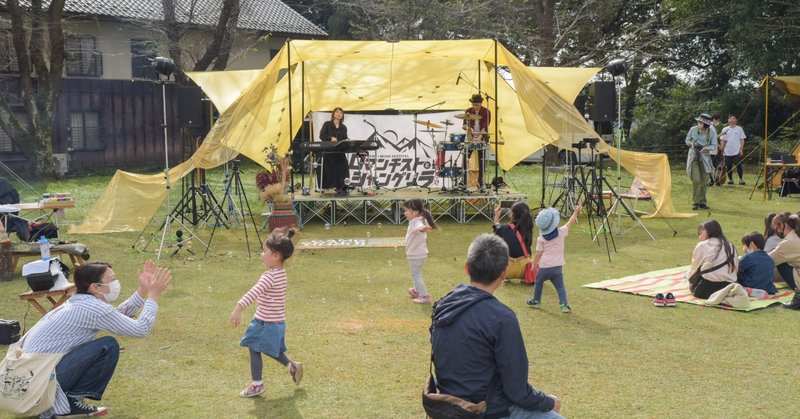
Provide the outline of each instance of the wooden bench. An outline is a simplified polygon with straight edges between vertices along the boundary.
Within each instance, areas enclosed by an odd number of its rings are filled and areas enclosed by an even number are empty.
[[[52,290],[35,292],[33,291],[28,291],[19,295],[19,299],[26,301],[30,304],[43,315],[47,314],[47,312],[61,305],[76,292],[76,287],[74,284],[70,284],[70,286],[62,290]],[[47,299],[53,306],[48,310],[39,303],[38,299]]]
[[[55,248],[51,248],[50,252],[52,256],[56,256],[64,254],[68,255],[71,261],[74,268],[76,268],[89,260],[81,256],[66,252],[65,250]],[[41,256],[38,254],[22,253],[12,252],[12,256],[13,255],[11,272],[15,272],[20,258],[30,257],[33,258],[38,258]]]

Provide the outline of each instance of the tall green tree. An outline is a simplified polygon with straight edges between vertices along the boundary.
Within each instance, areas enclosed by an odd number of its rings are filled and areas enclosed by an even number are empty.
[[[32,0],[29,5],[21,6],[19,0],[7,0],[5,4],[11,27],[10,34],[19,72],[20,99],[25,112],[21,114],[15,114],[6,97],[0,95],[0,125],[9,135],[13,144],[25,157],[31,163],[28,167],[32,174],[40,176],[54,174],[54,163],[52,153],[52,129],[54,122],[54,110],[61,83],[65,60],[65,43],[62,17],[65,0],[53,0],[46,4],[41,0]]]

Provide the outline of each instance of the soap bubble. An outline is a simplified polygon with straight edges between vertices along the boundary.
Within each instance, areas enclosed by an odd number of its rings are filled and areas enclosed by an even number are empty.
[[[327,222],[324,225],[324,229],[326,230],[330,230],[331,226],[331,224]]]

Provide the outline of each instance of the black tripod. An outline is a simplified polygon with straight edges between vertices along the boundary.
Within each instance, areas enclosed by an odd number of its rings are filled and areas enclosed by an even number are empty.
[[[234,211],[237,218],[241,216],[242,223],[244,230],[249,259],[251,257],[251,253],[246,215],[249,214],[251,221],[251,225],[258,239],[259,247],[261,242],[260,233],[253,216],[252,211],[241,180],[238,159],[232,160],[232,170],[226,185],[222,200],[217,207],[217,212],[222,212],[224,203],[228,202],[231,210]],[[206,248],[206,255],[209,249],[210,244],[213,239],[218,223],[215,223],[210,236],[208,245]],[[247,209],[247,213],[243,213],[245,205]],[[238,200],[238,211],[236,208],[236,200]],[[230,212],[228,215],[230,222]]]
[[[593,239],[600,245],[598,238],[601,232],[603,234],[609,262],[611,261],[609,242],[609,237],[614,251],[617,252],[612,231],[607,222],[608,215],[603,198],[603,187],[604,181],[602,161],[595,161],[596,144],[598,143],[598,138],[587,138],[582,142],[590,147],[590,164],[587,166],[588,170],[587,176],[583,178],[584,182],[591,180],[586,197],[585,204],[589,221],[590,229]],[[601,220],[599,227],[593,217],[596,216]]]
[[[189,180],[182,178],[182,184],[185,191],[181,198],[172,211],[174,218],[180,217],[185,224],[187,222],[196,227],[202,220],[208,220],[213,216],[217,223],[221,223],[227,228],[225,221],[227,217],[223,212],[219,211],[219,202],[205,181],[205,171],[200,169],[199,176],[199,187],[195,176],[188,176]]]

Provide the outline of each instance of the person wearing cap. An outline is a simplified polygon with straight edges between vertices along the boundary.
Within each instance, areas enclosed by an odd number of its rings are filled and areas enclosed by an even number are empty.
[[[473,136],[472,142],[488,142],[488,131],[491,118],[491,112],[486,107],[482,106],[483,98],[480,94],[473,94],[470,99],[471,107],[465,110],[465,114],[472,115],[477,115],[479,119],[465,119],[463,128],[470,135],[480,132],[485,133]],[[484,159],[485,151],[479,148],[478,152],[479,172],[477,181],[480,188],[484,186],[483,178],[484,172]]]
[[[540,235],[537,239],[536,250],[533,261],[534,266],[538,268],[532,298],[526,301],[527,306],[539,309],[544,281],[550,280],[556,288],[562,313],[570,313],[571,309],[568,303],[563,276],[563,266],[565,262],[565,239],[569,232],[570,227],[575,224],[582,206],[577,204],[572,215],[565,225],[559,228],[560,214],[554,207],[546,208],[540,211],[535,220],[536,225],[540,231]]]
[[[697,124],[689,130],[685,139],[685,143],[689,148],[686,171],[692,181],[693,189],[693,210],[702,209],[708,209],[706,196],[707,178],[715,170],[710,155],[711,151],[716,151],[717,147],[717,138],[716,131],[712,126],[711,115],[705,114],[701,114],[695,120]]]

